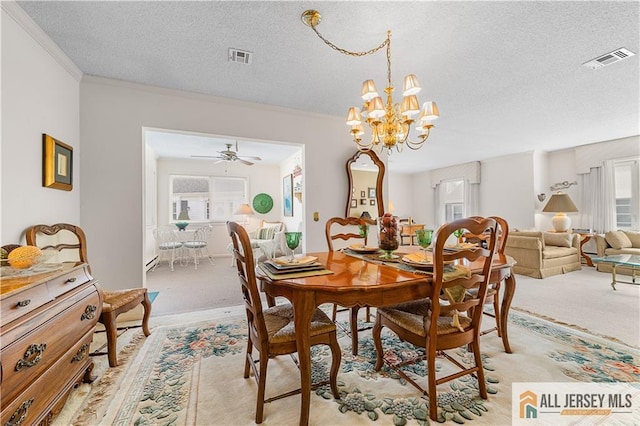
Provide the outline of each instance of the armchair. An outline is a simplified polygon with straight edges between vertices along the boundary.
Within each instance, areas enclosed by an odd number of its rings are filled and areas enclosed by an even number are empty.
[[[536,278],[544,278],[581,269],[580,252],[580,234],[566,233],[513,231],[509,233],[505,250],[505,254],[514,258],[517,263],[512,269],[515,273]]]
[[[277,222],[261,221],[260,225],[254,230],[247,233],[249,237],[251,246],[254,252],[254,256],[257,260],[258,258],[256,249],[262,251],[263,255],[270,258],[285,253],[284,244],[284,234],[286,230],[283,222]],[[232,253],[232,245],[230,244],[227,249]],[[232,266],[234,266],[232,257]]]

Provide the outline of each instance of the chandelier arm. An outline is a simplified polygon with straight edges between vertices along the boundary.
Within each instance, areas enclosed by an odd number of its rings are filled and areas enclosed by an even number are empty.
[[[390,31],[388,32],[387,39],[382,43],[378,46],[374,48],[367,51],[363,51],[359,52],[351,51],[341,48],[337,46],[328,40],[320,34],[315,25],[309,25],[312,29],[318,36],[322,41],[333,49],[343,54],[350,56],[357,56],[357,57],[369,55],[374,53],[380,50],[384,47],[390,45]],[[389,51],[389,48],[386,49]]]

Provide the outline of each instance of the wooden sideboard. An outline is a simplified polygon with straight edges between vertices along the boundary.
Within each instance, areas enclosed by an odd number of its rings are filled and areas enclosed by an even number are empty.
[[[80,383],[92,381],[93,362],[89,356],[94,329],[101,312],[102,302],[102,293],[93,277],[89,274],[87,263],[62,263],[62,269],[30,276],[0,277],[0,329],[1,333],[0,372],[1,425],[19,426],[24,425],[49,424],[65,403],[70,391]]]

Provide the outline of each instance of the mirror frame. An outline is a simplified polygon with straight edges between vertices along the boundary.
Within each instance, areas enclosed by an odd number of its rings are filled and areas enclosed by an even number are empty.
[[[361,155],[368,155],[379,170],[376,182],[376,198],[378,217],[382,217],[384,214],[384,207],[382,186],[385,172],[385,165],[373,151],[361,151],[359,150],[347,161],[346,168],[348,179],[348,193],[345,212],[345,217],[349,217],[352,196],[353,180],[351,165],[356,162]]]

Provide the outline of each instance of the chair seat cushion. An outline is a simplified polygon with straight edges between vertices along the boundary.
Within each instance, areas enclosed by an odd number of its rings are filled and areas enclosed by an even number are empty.
[[[138,288],[136,289],[130,289],[114,291],[103,291],[104,299],[103,301],[102,312],[110,312],[116,310],[125,305],[131,302],[139,299],[142,300],[147,290],[146,288]]]
[[[207,246],[207,242],[203,241],[188,241],[183,243],[183,246],[187,248],[203,248]]]
[[[171,250],[180,248],[182,245],[182,243],[178,242],[167,242],[165,243],[159,244],[158,247],[161,250]]]
[[[289,303],[268,308],[263,311],[264,318],[270,343],[281,343],[295,341],[295,330],[293,316],[293,307]],[[311,320],[310,329],[310,336],[314,336],[336,330],[335,325],[325,313],[317,308]]]
[[[376,309],[377,312],[388,320],[417,335],[426,337],[426,331],[424,325],[424,317],[429,315],[430,300],[426,299],[422,299]],[[460,331],[452,325],[452,313],[438,317],[438,335],[452,334]],[[461,325],[464,329],[468,329],[471,324],[471,319],[463,315],[459,315],[459,320]]]

